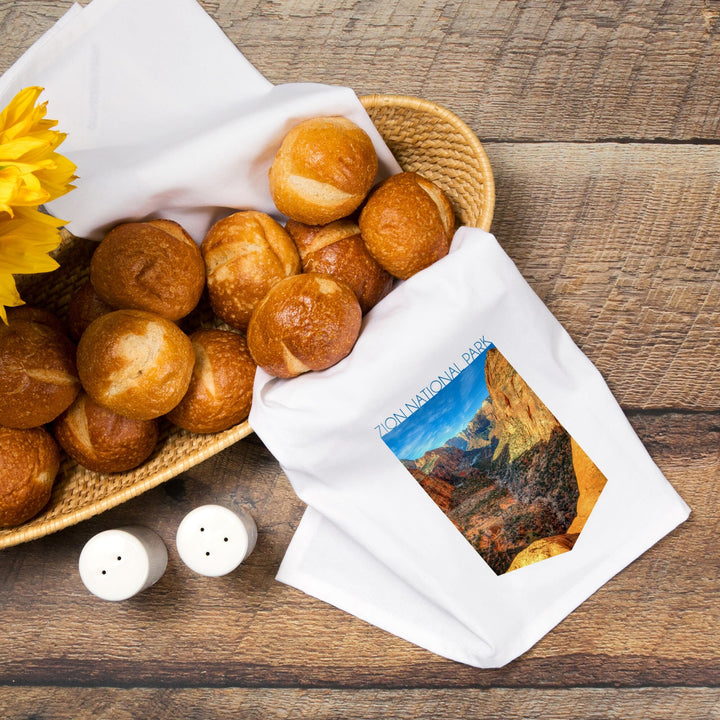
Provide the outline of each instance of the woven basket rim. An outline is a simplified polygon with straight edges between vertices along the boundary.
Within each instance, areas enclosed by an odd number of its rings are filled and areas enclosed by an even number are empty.
[[[463,138],[480,166],[483,177],[485,197],[481,214],[475,221],[478,228],[489,231],[492,223],[495,203],[495,190],[494,175],[489,159],[481,142],[471,128],[460,118],[448,109],[431,101],[414,96],[398,94],[368,94],[359,98],[366,110],[385,107],[399,107],[434,116],[444,121],[455,129]]]
[[[43,537],[81,522],[134,498],[193,467],[254,432],[247,421],[214,436],[212,442],[203,443],[202,447],[193,450],[188,456],[172,462],[153,474],[85,505],[37,523],[41,516],[15,528],[7,528],[0,532],[0,550]],[[373,94],[360,97],[360,101],[368,112],[375,108],[389,107],[406,109],[437,118],[446,123],[461,136],[475,162],[483,179],[483,195],[482,212],[472,220],[476,226],[489,231],[492,220],[495,200],[494,178],[489,160],[482,145],[469,126],[449,110],[428,100],[407,95]]]
[[[6,535],[0,537],[0,550],[40,538],[79,523],[112,508],[116,507],[173,478],[215,455],[253,432],[248,422],[246,421],[220,434],[216,441],[195,452],[187,459],[174,462],[153,475],[145,479],[77,509],[35,525],[19,526]]]

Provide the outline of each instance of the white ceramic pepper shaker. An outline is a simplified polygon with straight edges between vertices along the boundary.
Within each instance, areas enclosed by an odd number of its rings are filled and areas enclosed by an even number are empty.
[[[84,546],[79,559],[79,570],[82,581],[87,589],[93,594],[105,600],[114,601],[126,600],[146,589],[158,581],[166,570],[168,558],[166,546],[160,537],[148,528],[137,526],[129,526],[104,531],[92,537]]]
[[[196,508],[185,516],[178,527],[176,539],[177,550],[182,560],[190,569],[199,574],[214,577],[225,575],[237,568],[253,551],[257,538],[257,528],[252,516],[245,512],[237,513],[225,507],[217,505],[204,505]]]

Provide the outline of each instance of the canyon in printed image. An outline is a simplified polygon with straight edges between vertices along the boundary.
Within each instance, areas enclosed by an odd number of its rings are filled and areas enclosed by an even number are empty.
[[[491,346],[409,418],[382,438],[404,466],[498,575],[571,550],[607,480],[497,349]]]

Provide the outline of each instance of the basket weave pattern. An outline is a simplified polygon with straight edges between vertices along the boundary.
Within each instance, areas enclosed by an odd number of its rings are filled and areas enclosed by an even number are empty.
[[[446,109],[417,98],[387,95],[372,95],[360,99],[383,138],[403,169],[417,172],[436,182],[448,194],[460,223],[489,229],[494,207],[494,183],[490,165],[482,146],[469,128]],[[118,505],[178,475],[252,433],[249,424],[244,422],[224,432],[206,435],[192,434],[165,423],[161,428],[160,439],[151,457],[141,466],[126,473],[106,474],[89,471],[68,458],[62,464],[49,503],[39,515],[19,527],[0,530],[0,549],[39,538],[79,522]],[[64,240],[55,256],[61,267],[49,275],[18,278],[18,285],[25,302],[47,308],[64,319],[71,298],[89,277],[89,259],[96,244],[65,234]]]
[[[389,95],[373,95],[360,98],[369,115],[403,170],[417,172],[439,185],[449,197],[460,223],[489,230],[492,222],[495,198],[494,180],[490,163],[482,145],[469,127],[448,110],[428,101],[413,97]]]

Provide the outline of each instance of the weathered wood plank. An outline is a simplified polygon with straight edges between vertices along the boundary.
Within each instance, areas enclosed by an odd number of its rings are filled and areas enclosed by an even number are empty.
[[[6,720],[26,720],[30,718],[51,718],[55,720],[96,720],[100,718],[137,718],[203,720],[209,717],[240,717],[244,720],[358,720],[441,720],[480,718],[487,720],[533,720],[543,718],[558,720],[598,720],[602,718],[642,718],[646,720],[667,720],[680,717],[684,720],[717,720],[720,716],[720,691],[715,688],[624,689],[602,688],[565,690],[509,689],[504,688],[448,690],[356,690],[260,688],[256,689],[162,689],[142,688],[123,690],[112,688],[83,689],[19,687],[15,688],[0,688],[0,707],[7,707]]]
[[[0,684],[248,686],[286,685],[353,687],[564,687],[599,684],[625,686],[665,685],[720,686],[720,609],[716,601],[720,585],[720,560],[716,551],[720,482],[720,425],[717,414],[634,414],[630,417],[662,469],[693,508],[692,518],[606,585],[524,656],[500,670],[481,671],[444,660],[274,581],[274,573],[303,509],[275,462],[257,440],[245,440],[179,478],[97,518],[47,538],[0,553],[0,585],[4,602],[0,611]],[[171,559],[167,573],[153,588],[125,603],[104,603],[85,592],[75,569],[82,544],[98,530],[137,522],[156,529],[167,543]],[[246,564],[230,576],[217,579],[195,576],[180,562],[174,547],[174,531],[186,511],[206,501],[251,508],[260,528],[258,547]]]
[[[496,176],[497,192],[496,212],[492,230],[538,294],[602,372],[622,405],[634,407],[673,407],[714,410],[720,408],[720,375],[716,370],[720,362],[720,241],[720,146],[662,146],[627,144],[582,145],[558,143],[554,144],[490,144],[486,146]]]
[[[350,85],[362,92],[397,92],[427,97],[457,110],[485,138],[590,140],[621,137],[718,138],[720,103],[716,90],[720,73],[720,45],[717,41],[717,2],[651,1],[543,3],[526,2],[382,3],[329,3],[316,0],[288,4],[244,3],[237,1],[219,4],[205,3],[227,33],[271,81],[308,80]]]
[[[482,138],[521,140],[591,140],[617,138],[688,140],[693,138],[720,139],[720,29],[718,0],[646,0],[547,2],[432,2],[348,3],[341,0],[296,0],[275,4],[260,0],[201,0],[204,7],[257,68],[273,82],[311,81],[353,86],[359,93],[390,92],[417,95],[444,104],[462,116]],[[70,4],[69,0],[16,0],[0,4],[0,26],[4,41],[0,49],[0,71],[6,69]]]

